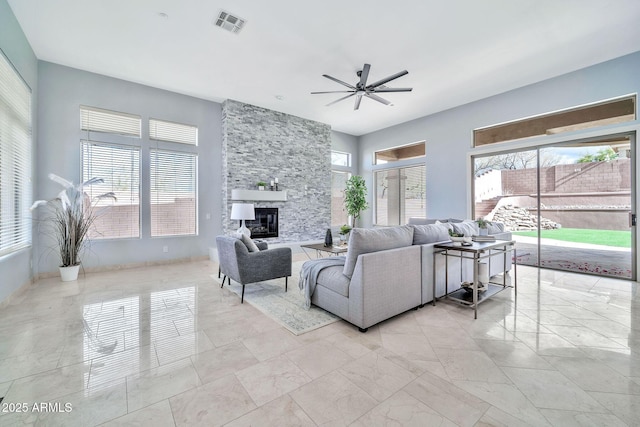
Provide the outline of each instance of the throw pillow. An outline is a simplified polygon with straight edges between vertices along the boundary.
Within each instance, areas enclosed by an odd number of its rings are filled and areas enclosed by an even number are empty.
[[[242,242],[244,243],[247,248],[249,252],[259,252],[260,250],[258,247],[249,236],[243,234],[241,237]]]
[[[440,242],[449,240],[449,235],[448,231],[451,226],[450,224],[436,223],[437,224],[419,225],[413,225],[414,230],[413,237],[413,245],[419,245]]]
[[[460,234],[461,232],[464,236],[469,237],[479,234],[479,229],[477,225],[478,224],[473,221],[468,222],[464,221],[459,223],[452,223],[453,229],[456,233]]]
[[[350,233],[349,244],[344,267],[343,274],[351,279],[355,267],[358,256],[362,254],[403,247],[412,245],[413,237],[413,227],[408,225],[402,226],[371,229],[354,228]]]
[[[502,223],[492,222],[492,223],[488,225],[487,229],[489,234],[495,234],[504,232],[504,224]]]

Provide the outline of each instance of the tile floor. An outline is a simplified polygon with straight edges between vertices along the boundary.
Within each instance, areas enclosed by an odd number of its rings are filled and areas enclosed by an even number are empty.
[[[273,426],[299,425],[532,426],[640,425],[640,301],[636,283],[520,266],[518,299],[509,290],[480,306],[479,319],[474,321],[472,310],[445,302],[406,313],[361,333],[342,321],[296,337],[230,292],[219,288],[211,278],[218,266],[208,261],[190,263],[88,274],[74,283],[60,283],[58,279],[39,280],[15,303],[0,310],[0,419],[0,425],[61,425],[65,426],[120,425],[182,426],[186,425]]]

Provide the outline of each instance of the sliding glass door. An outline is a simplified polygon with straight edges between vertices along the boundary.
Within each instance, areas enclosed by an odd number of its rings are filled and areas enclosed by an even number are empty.
[[[607,276],[635,279],[634,251],[635,229],[631,225],[635,207],[634,186],[635,169],[632,154],[635,148],[632,134],[597,139],[570,142],[529,150],[478,157],[474,158],[475,175],[474,182],[474,213],[476,217],[484,216],[491,220],[503,222],[518,242],[518,262],[528,265]]]

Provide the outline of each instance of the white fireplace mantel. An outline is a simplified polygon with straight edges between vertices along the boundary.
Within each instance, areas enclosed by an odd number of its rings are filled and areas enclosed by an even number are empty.
[[[287,201],[287,194],[286,190],[280,191],[271,191],[267,190],[263,191],[258,190],[232,189],[231,199],[241,201]]]

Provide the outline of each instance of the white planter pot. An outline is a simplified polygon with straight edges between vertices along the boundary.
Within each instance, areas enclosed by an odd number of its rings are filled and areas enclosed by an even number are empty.
[[[479,228],[479,235],[484,236],[488,235],[488,229],[486,228]]]
[[[265,191],[265,188],[267,187],[263,186],[258,186],[259,191]]]
[[[59,267],[59,268],[61,279],[64,282],[73,281],[77,280],[80,265],[75,265],[77,266]]]

